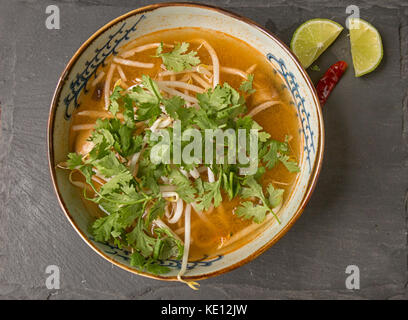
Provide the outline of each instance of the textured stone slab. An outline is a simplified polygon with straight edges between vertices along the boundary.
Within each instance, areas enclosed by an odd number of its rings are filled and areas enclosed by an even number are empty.
[[[408,92],[406,83],[408,76],[408,2],[393,0],[354,1],[360,8],[362,17],[374,24],[383,36],[385,51],[384,61],[376,72],[359,79],[355,78],[350,67],[325,107],[326,147],[323,168],[316,191],[303,215],[286,236],[256,260],[228,274],[201,282],[201,291],[193,293],[186,285],[160,282],[132,275],[113,266],[95,254],[78,236],[64,217],[51,187],[46,158],[46,126],[50,101],[59,76],[68,60],[81,44],[98,28],[119,15],[139,6],[146,5],[150,1],[54,1],[61,9],[61,30],[47,30],[44,26],[46,1],[0,1],[0,96],[1,118],[0,147],[0,276],[0,297],[4,299],[16,298],[55,299],[79,298],[148,299],[187,298],[201,299],[236,298],[266,298],[270,299],[293,298],[333,298],[337,299],[382,298],[407,299],[407,198]],[[297,25],[310,18],[324,17],[333,19],[343,24],[347,16],[345,9],[349,1],[314,0],[310,1],[224,0],[207,2],[221,6],[250,18],[269,29],[288,43]],[[317,62],[321,72],[309,72],[315,82],[330,64],[342,59],[351,64],[347,34],[345,30],[340,38]],[[347,291],[344,284],[346,265],[359,265],[361,274],[361,290],[354,292]],[[56,263],[61,269],[61,290],[51,292],[45,288],[45,267]]]

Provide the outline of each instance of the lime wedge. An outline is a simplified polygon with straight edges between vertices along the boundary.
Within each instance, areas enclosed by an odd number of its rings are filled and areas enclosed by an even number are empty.
[[[375,70],[381,61],[383,56],[383,47],[381,37],[378,31],[369,23],[361,19],[355,18],[349,18],[350,34],[350,38],[352,58],[356,77],[359,77]]]
[[[316,19],[308,20],[297,28],[293,35],[290,46],[292,50],[298,58],[304,68],[308,67],[331,45],[344,28],[341,25],[328,19],[322,19],[318,18]]]

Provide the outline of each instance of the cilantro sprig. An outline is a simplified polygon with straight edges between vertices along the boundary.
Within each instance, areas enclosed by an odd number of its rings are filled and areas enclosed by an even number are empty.
[[[161,43],[157,49],[156,54],[157,57],[161,57],[163,62],[167,69],[172,71],[179,72],[190,69],[194,66],[200,64],[200,60],[198,56],[197,57],[197,52],[193,51],[186,53],[189,47],[189,43],[184,42],[180,43],[176,43],[174,49],[169,52],[163,53],[163,43]]]

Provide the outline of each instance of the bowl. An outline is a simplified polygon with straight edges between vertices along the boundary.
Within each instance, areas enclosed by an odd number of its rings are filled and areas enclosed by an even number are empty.
[[[89,231],[92,219],[79,195],[80,191],[69,183],[67,171],[56,169],[56,164],[65,160],[69,150],[68,141],[71,116],[78,104],[78,98],[86,88],[88,81],[94,77],[97,67],[129,41],[155,31],[183,27],[198,27],[221,31],[245,42],[258,50],[274,67],[284,82],[294,102],[293,109],[298,118],[302,145],[299,163],[301,170],[296,179],[295,185],[281,211],[281,224],[276,223],[269,225],[253,240],[235,251],[222,255],[189,262],[186,274],[183,278],[187,280],[198,280],[221,274],[236,268],[252,260],[280,239],[290,228],[300,216],[314,189],[321,166],[324,146],[324,131],[321,110],[315,89],[309,77],[296,58],[282,41],[265,29],[248,19],[216,7],[189,3],[163,3],[140,8],[123,15],[108,23],[91,36],[76,52],[65,68],[58,82],[50,108],[48,127],[48,147],[49,165],[53,185],[60,204],[66,216],[76,231],[91,248],[106,260],[130,272],[161,280],[175,280],[182,261],[174,260],[161,261],[172,270],[166,275],[155,275],[145,272],[141,272],[130,266],[130,253],[113,246],[95,241]]]

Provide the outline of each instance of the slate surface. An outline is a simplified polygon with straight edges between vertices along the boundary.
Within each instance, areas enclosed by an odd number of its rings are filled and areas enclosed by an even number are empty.
[[[166,283],[135,276],[111,265],[95,254],[79,237],[62,214],[51,186],[46,157],[46,128],[49,106],[59,75],[74,52],[92,33],[115,17],[150,2],[128,0],[52,1],[59,6],[61,13],[61,30],[45,29],[45,8],[51,1],[14,1],[0,0],[0,100],[1,112],[0,157],[0,299],[66,299],[70,298],[157,299],[175,298],[210,299],[226,298],[275,299],[297,298],[372,299],[407,299],[407,246],[408,110],[408,2],[392,0],[352,1],[360,8],[361,16],[375,25],[383,36],[385,51],[384,60],[377,71],[360,79],[355,78],[350,68],[325,107],[326,147],[323,168],[317,187],[309,204],[303,215],[283,239],[256,260],[230,273],[201,282],[201,290],[193,293],[187,286],[176,283]],[[331,18],[343,24],[347,16],[345,9],[349,1],[314,0],[310,1],[225,0],[208,2],[246,16],[265,26],[288,43],[295,28],[306,19],[317,17]],[[322,72],[309,72],[315,81],[330,64],[340,59],[351,62],[346,31],[318,62]],[[61,290],[50,290],[45,287],[45,267],[53,263],[61,268]],[[351,291],[345,288],[346,267],[353,264],[359,266],[361,275],[361,290]]]

